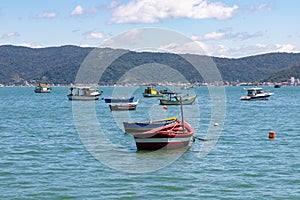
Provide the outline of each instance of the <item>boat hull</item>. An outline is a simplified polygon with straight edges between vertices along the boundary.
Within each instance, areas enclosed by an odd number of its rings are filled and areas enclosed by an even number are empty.
[[[160,105],[180,105],[180,101],[178,100],[161,99],[160,99],[159,98],[160,102]],[[196,99],[196,96],[191,96],[193,97],[183,98],[182,101],[182,105],[190,105],[194,103]]]
[[[162,97],[163,97],[163,94],[149,94],[143,93],[143,97],[148,98]]]
[[[135,142],[136,144],[137,150],[162,150],[179,148],[183,147],[187,147],[192,139],[194,133],[194,129],[186,122],[184,122],[184,132],[182,129],[182,122],[176,122],[176,123],[168,125],[163,127],[159,127],[143,133],[137,134],[134,135]]]
[[[118,99],[106,98],[104,99],[105,103],[132,103],[134,100],[134,96],[130,98],[122,98]]]
[[[34,91],[36,93],[50,93],[52,89],[49,87],[36,87]]]
[[[124,106],[120,105],[109,105],[110,110],[113,111],[122,111],[135,110],[137,106],[137,105]]]
[[[43,90],[35,89],[34,92],[37,93],[50,93],[52,91],[50,90]]]
[[[67,95],[68,99],[71,101],[90,101],[99,100],[99,95],[95,96],[84,96],[70,95],[71,94]]]
[[[137,138],[135,139],[137,150],[165,150],[174,149],[178,148],[185,147],[189,146],[190,141],[192,140],[192,136],[188,137],[180,138],[161,138],[145,139]]]
[[[252,100],[268,100],[268,98],[272,95],[268,94],[267,95],[261,96],[245,96],[241,97],[241,100],[249,100],[247,101]]]
[[[277,84],[273,86],[275,87],[273,88],[280,88],[282,86],[278,84]]]

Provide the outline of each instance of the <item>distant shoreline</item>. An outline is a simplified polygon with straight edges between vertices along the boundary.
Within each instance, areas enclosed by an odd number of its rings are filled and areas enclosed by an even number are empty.
[[[110,87],[124,87],[129,86],[127,87],[134,86],[145,86],[143,87],[150,86],[176,86],[180,87],[187,86],[245,86],[243,87],[252,86],[270,86],[274,87],[275,85],[286,86],[300,86],[300,84],[296,83],[297,84],[292,84],[289,82],[275,83],[271,82],[257,83],[231,83],[225,82],[227,83],[215,83],[217,84],[211,83],[197,83],[193,84],[175,83],[162,83],[152,84],[148,83],[142,84],[47,84],[51,87],[62,87],[81,86],[89,86]],[[0,87],[35,87],[38,85],[36,84],[0,84]]]

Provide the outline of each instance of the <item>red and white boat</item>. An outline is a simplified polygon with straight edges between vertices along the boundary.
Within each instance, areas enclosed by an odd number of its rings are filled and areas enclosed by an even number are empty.
[[[150,150],[171,149],[183,147],[187,147],[192,139],[192,138],[195,131],[194,128],[192,128],[190,124],[182,120],[171,124],[166,126],[159,127],[143,133],[135,134],[134,137],[137,149],[138,150]]]

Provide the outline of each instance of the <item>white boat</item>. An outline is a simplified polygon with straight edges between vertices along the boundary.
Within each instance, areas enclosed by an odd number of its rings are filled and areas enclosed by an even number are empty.
[[[78,87],[74,86],[69,88],[69,94],[67,95],[69,100],[76,100],[85,101],[94,100],[98,100],[100,95],[101,95],[102,91],[101,92],[100,94],[99,89],[100,88],[86,87]]]
[[[194,88],[194,85],[188,84],[184,85],[180,88],[184,90],[189,90]]]
[[[247,89],[247,96],[243,96],[239,99],[244,100],[266,100],[272,95],[274,94],[270,92],[264,92],[262,88],[255,87],[253,88],[245,88],[246,91]]]

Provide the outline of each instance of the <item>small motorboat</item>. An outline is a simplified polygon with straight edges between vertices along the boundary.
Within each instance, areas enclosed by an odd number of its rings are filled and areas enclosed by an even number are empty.
[[[181,89],[184,90],[189,90],[194,88],[194,85],[188,84],[186,84],[182,86]]]
[[[118,104],[110,104],[109,107],[111,111],[122,111],[135,110],[137,106],[138,102],[138,100],[135,102],[130,103]]]
[[[255,87],[253,88],[245,88],[246,91],[247,89],[247,96],[243,96],[239,99],[244,100],[266,100],[272,95],[274,94],[270,92],[264,92],[262,88]]]
[[[162,93],[157,91],[156,88],[152,87],[147,87],[144,91],[143,96],[147,98],[148,97],[163,97],[163,94]]]
[[[277,84],[276,85],[275,83],[274,88],[280,88],[281,86],[281,84],[279,83]]]
[[[136,144],[137,150],[161,150],[172,149],[176,148],[187,147],[191,141],[194,133],[195,132],[194,128],[192,128],[190,124],[184,121],[179,121],[168,125],[156,128],[146,132],[135,134],[134,135],[134,139]]]
[[[106,102],[104,103],[130,103],[134,102],[134,96],[133,96],[129,98],[106,98],[102,99]]]
[[[159,99],[160,103],[160,105],[180,105],[180,102],[178,96],[179,93],[173,92],[166,92],[165,95],[167,95],[163,98]],[[188,96],[182,97],[182,105],[189,105],[193,104],[196,99],[196,95],[194,96]]]
[[[37,93],[50,93],[52,90],[52,88],[46,84],[38,84],[40,85],[36,86],[34,92]]]
[[[178,120],[178,116],[174,116],[172,117],[156,120],[154,120],[146,122],[123,122],[125,133],[132,134],[134,134],[148,131],[159,127],[168,125],[177,121]]]
[[[98,100],[100,95],[101,95],[102,91],[100,92],[99,93],[99,88],[87,87],[70,87],[69,90],[69,94],[67,95],[68,99],[72,101],[76,100],[83,101]]]

